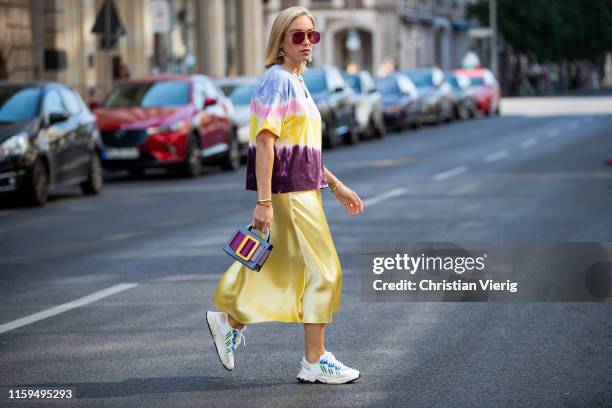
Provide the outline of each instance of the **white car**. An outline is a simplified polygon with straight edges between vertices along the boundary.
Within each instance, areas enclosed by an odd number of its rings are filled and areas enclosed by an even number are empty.
[[[245,158],[248,152],[250,113],[250,99],[257,83],[257,77],[252,77],[243,76],[239,77],[229,77],[216,80],[218,85],[228,97],[231,101],[234,108],[232,115],[232,120],[236,129],[237,139],[240,145],[242,157]]]
[[[384,111],[382,103],[382,97],[376,88],[374,81],[371,76],[367,71],[361,71],[354,74],[350,74],[346,72],[342,74],[346,82],[350,85],[354,92],[354,100],[356,121],[358,126],[360,135],[362,136],[382,138],[386,132],[384,120]]]

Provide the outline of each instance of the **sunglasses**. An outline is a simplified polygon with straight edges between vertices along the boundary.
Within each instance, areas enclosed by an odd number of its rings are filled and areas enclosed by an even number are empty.
[[[321,36],[320,32],[316,31],[310,31],[306,33],[307,32],[301,31],[297,31],[292,34],[292,40],[293,44],[299,44],[303,43],[305,38],[307,37],[310,43],[313,44],[317,44],[320,40],[320,36]]]

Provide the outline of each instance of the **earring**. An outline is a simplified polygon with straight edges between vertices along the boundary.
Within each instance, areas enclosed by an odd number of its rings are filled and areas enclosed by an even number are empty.
[[[278,55],[279,57],[280,58],[284,57],[284,53],[282,49],[281,49]]]

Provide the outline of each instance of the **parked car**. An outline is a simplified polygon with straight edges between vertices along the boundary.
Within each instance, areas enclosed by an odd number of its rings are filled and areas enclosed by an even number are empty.
[[[376,88],[373,78],[367,71],[362,71],[354,74],[350,74],[346,72],[342,74],[345,80],[353,89],[354,95],[355,115],[359,133],[362,136],[382,138],[386,132],[384,119],[384,115],[381,95]]]
[[[390,75],[376,79],[376,89],[381,93],[384,112],[384,120],[387,127],[401,130],[411,126],[417,129],[420,125],[420,103],[417,89],[408,77],[399,73],[391,73]]]
[[[230,92],[229,97],[234,107],[234,113],[232,116],[233,123],[235,128],[238,141],[240,145],[242,158],[245,159],[248,153],[250,118],[250,103],[252,95],[257,85],[257,78],[252,78],[251,82],[239,85]]]
[[[257,80],[257,78],[250,76],[235,76],[231,77],[227,77],[219,78],[215,80],[216,85],[221,89],[226,96],[229,96],[235,88],[239,87],[238,86],[251,84],[252,82]]]
[[[476,112],[476,106],[474,93],[470,85],[470,80],[467,76],[460,74],[451,72],[447,72],[445,75],[447,82],[450,84],[453,95],[453,108],[455,119],[465,119],[474,117]]]
[[[184,176],[193,177],[201,173],[203,163],[217,163],[229,170],[237,169],[240,165],[240,154],[238,141],[232,126],[231,117],[233,107],[231,102],[209,78],[201,75],[155,77],[124,81],[116,84],[100,108],[94,111],[100,127],[104,146],[103,165],[110,170],[127,169],[133,175],[140,175],[146,167],[177,168]]]
[[[95,119],[77,92],[68,86],[53,82],[4,82],[0,83],[0,193],[16,194],[26,198],[29,203],[40,206],[46,204],[49,190],[62,186],[79,185],[84,194],[98,194],[103,186],[103,176],[100,158],[101,145]]]
[[[359,136],[355,118],[355,108],[353,104],[353,92],[349,85],[345,82],[339,70],[332,66],[326,66],[322,68],[309,68],[302,75],[306,85],[321,114],[323,139],[324,147],[333,148],[343,141],[347,144],[353,144],[358,142]]]
[[[470,78],[471,86],[475,95],[476,105],[479,111],[488,116],[492,114],[500,115],[501,88],[493,73],[489,69],[483,68],[474,68],[472,69],[463,69],[455,70],[456,73],[463,74]]]
[[[449,121],[453,119],[453,99],[450,85],[445,81],[443,71],[437,68],[425,68],[423,69],[413,70],[404,72],[412,81],[419,91],[419,96],[421,104],[421,121],[437,124],[443,121]]]

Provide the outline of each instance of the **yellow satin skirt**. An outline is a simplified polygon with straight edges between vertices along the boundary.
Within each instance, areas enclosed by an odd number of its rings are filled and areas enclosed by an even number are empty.
[[[273,248],[264,265],[258,273],[235,261],[224,273],[215,291],[215,305],[218,310],[230,314],[243,323],[253,323],[269,321],[309,323],[330,323],[340,304],[342,277],[341,267],[322,205],[321,189],[295,192],[272,194],[272,201],[274,214],[270,239]]]

